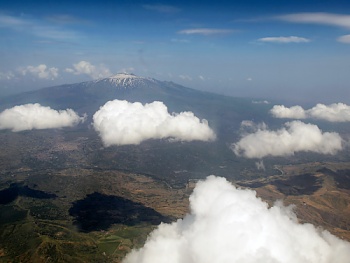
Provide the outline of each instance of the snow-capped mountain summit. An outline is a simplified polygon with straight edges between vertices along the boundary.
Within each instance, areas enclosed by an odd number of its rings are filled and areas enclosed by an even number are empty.
[[[44,88],[6,98],[6,100],[0,101],[0,110],[11,107],[15,105],[30,103],[40,103],[44,105],[48,105],[60,109],[70,108],[82,113],[92,114],[108,101],[116,99],[134,102],[150,103],[154,101],[161,101],[171,106],[177,104],[173,101],[178,99],[180,104],[186,101],[185,105],[191,105],[187,101],[192,97],[198,97],[201,92],[181,86],[172,82],[163,81],[151,78],[141,77],[133,74],[123,73],[119,73],[108,77],[95,80]],[[174,111],[178,108],[173,108]]]
[[[135,74],[125,73],[118,73],[114,75],[106,78],[96,80],[95,83],[100,84],[102,83],[107,84],[112,84],[119,88],[130,88],[148,85],[157,82],[155,79],[142,77],[134,75]]]

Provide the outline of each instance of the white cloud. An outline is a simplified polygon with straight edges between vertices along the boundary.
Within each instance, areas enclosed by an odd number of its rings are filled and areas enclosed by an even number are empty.
[[[143,248],[132,250],[123,261],[123,263],[220,263],[228,262],[233,263],[256,263],[260,262],[279,263],[328,263],[332,262],[345,263],[349,261],[350,255],[350,243],[340,239],[326,231],[309,224],[299,224],[296,216],[290,207],[285,207],[281,202],[277,202],[271,207],[256,196],[256,192],[248,189],[243,190],[235,187],[223,178],[210,176],[205,180],[198,183],[190,197],[190,213],[181,219],[171,224],[162,224],[150,234]]]
[[[344,35],[340,37],[336,40],[339,42],[346,44],[350,44],[350,35]]]
[[[279,118],[287,118],[300,119],[304,119],[306,118],[306,114],[304,109],[300,106],[293,106],[289,108],[284,106],[285,105],[274,105],[270,112],[274,117]]]
[[[77,76],[78,75],[74,69],[70,68],[66,68],[65,71],[65,72],[75,74],[75,72]]]
[[[79,75],[84,74],[89,76],[94,79],[103,78],[108,77],[112,75],[109,69],[103,65],[102,64],[98,66],[93,65],[89,62],[85,61],[80,61],[79,63],[75,64],[73,64],[73,69],[71,68],[66,68],[65,71],[72,74]]]
[[[297,23],[318,24],[328,25],[341,27],[350,28],[350,15],[337,14],[329,13],[295,13],[293,14],[289,14],[276,17],[278,19],[289,22]]]
[[[285,123],[284,127],[278,130],[272,131],[264,129],[260,129],[253,133],[244,135],[238,142],[232,145],[232,149],[237,156],[243,156],[247,158],[262,158],[268,156],[290,156],[297,152],[313,152],[323,154],[335,154],[342,149],[342,139],[338,133],[330,132],[322,132],[316,125],[304,123],[300,121],[293,121]]]
[[[270,102],[266,100],[259,101],[253,100],[252,103],[255,104],[270,104]]]
[[[138,144],[145,140],[154,139],[173,138],[177,140],[186,141],[198,140],[205,141],[210,141],[215,139],[215,134],[208,125],[208,123],[205,119],[201,120],[195,116],[192,112],[182,112],[178,114],[169,114],[167,108],[163,103],[158,101],[144,105],[138,102],[132,103],[126,101],[114,100],[108,102],[97,111],[93,117],[93,125],[95,129],[100,135],[105,146],[117,145]]]
[[[12,71],[9,71],[5,72],[0,72],[0,80],[10,80],[14,78],[15,76],[13,72]]]
[[[294,36],[291,36],[287,37],[266,37],[258,39],[258,41],[262,42],[277,43],[286,43],[284,44],[291,43],[305,43],[310,42],[310,40],[306,38]]]
[[[306,111],[308,116],[310,116],[314,118],[321,119],[333,122],[349,122],[350,120],[350,106],[347,105],[343,103],[335,103],[330,105],[318,104],[314,107]]]
[[[41,64],[37,66],[32,66],[30,65],[25,68],[22,68],[18,70],[24,75],[30,74],[41,79],[50,79],[52,80],[57,78],[58,76],[58,69],[54,67],[48,68],[45,64]]]
[[[38,129],[46,129],[66,127],[71,127],[85,120],[85,117],[80,117],[71,109],[61,110],[57,111],[48,107],[41,106],[41,105],[37,103],[35,104],[28,104],[17,106],[7,109],[0,113],[0,129],[9,129],[15,132],[27,130]]]
[[[207,28],[196,28],[192,29],[187,29],[179,31],[178,30],[178,34],[193,35],[205,35],[203,36],[216,35],[229,34],[234,32],[233,30],[229,29],[208,28]]]
[[[277,118],[285,118],[298,119],[313,118],[322,120],[326,120],[332,122],[350,122],[350,106],[343,103],[333,103],[335,104],[326,105],[322,104],[318,104],[311,109],[305,110],[300,106],[294,106],[289,108],[282,105],[275,105],[270,111],[273,116]]]

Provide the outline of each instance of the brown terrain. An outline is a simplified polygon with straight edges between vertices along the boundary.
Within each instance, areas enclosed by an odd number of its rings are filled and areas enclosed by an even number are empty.
[[[256,190],[258,196],[272,205],[277,200],[282,200],[285,205],[293,205],[298,218],[301,223],[310,223],[323,228],[329,231],[340,238],[350,241],[350,163],[308,163],[310,164],[279,166],[278,168],[282,173],[282,175],[274,176],[261,180],[246,182],[240,182],[237,184]]]
[[[64,136],[58,131],[51,133],[40,131],[33,134],[20,134],[0,133],[0,141],[3,148],[0,154],[0,262],[119,262],[131,248],[142,246],[150,232],[161,222],[170,222],[182,217],[188,212],[189,198],[197,180],[189,180],[187,184],[180,187],[174,187],[167,181],[151,175],[91,165],[91,160],[97,156],[96,150],[100,145],[82,136]],[[229,180],[238,187],[254,189],[260,197],[271,205],[277,200],[282,200],[285,205],[292,205],[301,223],[310,223],[327,230],[341,238],[350,241],[350,162],[312,162],[298,165],[275,165],[276,175],[250,180]],[[112,156],[105,163],[114,163],[116,158]],[[255,178],[248,175],[240,178]]]

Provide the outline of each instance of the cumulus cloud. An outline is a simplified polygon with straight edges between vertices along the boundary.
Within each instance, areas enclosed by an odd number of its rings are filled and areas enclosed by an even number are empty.
[[[207,141],[214,140],[216,136],[205,119],[201,120],[195,116],[192,112],[182,112],[178,114],[169,114],[166,106],[161,102],[157,101],[144,105],[138,102],[132,103],[126,101],[114,100],[108,102],[97,111],[93,117],[93,127],[100,135],[105,146],[117,145],[138,144],[145,140],[152,139],[174,138],[175,140],[188,141],[196,140]]]
[[[85,120],[85,117],[79,117],[72,109],[60,110],[59,111],[52,109],[49,107],[42,106],[37,103],[35,104],[28,104],[17,106],[7,109],[0,113],[0,129],[9,129],[16,132],[27,130],[38,129],[46,129],[67,127],[71,127]]]
[[[350,106],[347,105],[343,103],[335,103],[330,105],[318,104],[316,106],[309,110],[307,110],[307,114],[313,118],[322,119],[333,122],[346,122],[350,121]]]
[[[310,40],[306,38],[294,36],[290,36],[288,37],[266,37],[258,39],[258,41],[262,42],[279,43],[285,44],[290,43],[305,43],[310,42]]]
[[[306,118],[306,114],[304,109],[300,106],[293,106],[289,108],[284,106],[285,105],[274,105],[270,112],[274,117],[279,118],[287,118],[300,119],[304,119]]]
[[[73,64],[73,68],[66,68],[65,71],[72,74],[79,75],[84,74],[89,76],[93,79],[104,78],[112,75],[109,69],[103,65],[96,66],[87,61],[80,61],[79,63],[75,64]]]
[[[285,207],[280,201],[269,208],[267,203],[256,197],[256,192],[248,189],[243,190],[235,187],[223,178],[210,176],[205,180],[198,183],[190,197],[190,213],[181,219],[171,224],[162,224],[151,233],[143,247],[128,254],[122,263],[210,263],[214,262],[247,263],[269,262],[274,263],[328,263],[332,262],[347,263],[350,257],[350,243],[342,240],[333,235],[310,224],[299,224],[296,216],[290,207]]]
[[[248,158],[262,158],[268,156],[289,156],[301,151],[306,152],[314,152],[322,154],[335,154],[342,149],[342,139],[338,133],[330,132],[322,132],[316,125],[304,123],[300,121],[292,121],[285,124],[283,128],[275,131],[264,129],[260,129],[253,133],[244,135],[238,142],[232,145],[232,149],[237,156],[242,156]]]
[[[229,34],[234,32],[233,30],[229,29],[208,28],[194,28],[192,29],[186,29],[178,31],[178,34],[193,35],[202,35],[206,36],[215,35]]]
[[[343,103],[333,103],[335,104],[326,105],[322,104],[318,104],[311,109],[305,110],[300,106],[294,106],[289,108],[282,105],[276,105],[269,111],[273,116],[277,118],[282,118],[299,119],[312,118],[334,122],[350,122],[350,106]]]
[[[45,64],[41,64],[37,66],[32,66],[30,65],[25,68],[19,69],[23,76],[24,75],[30,74],[41,79],[56,79],[58,76],[58,69],[54,67],[48,68]]]

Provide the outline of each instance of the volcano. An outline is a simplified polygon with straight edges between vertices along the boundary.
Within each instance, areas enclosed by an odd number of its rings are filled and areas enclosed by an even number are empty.
[[[7,97],[0,100],[0,111],[18,105],[30,103],[39,103],[44,106],[49,106],[54,109],[58,110],[70,108],[81,114],[86,113],[90,119],[93,114],[103,105],[107,102],[115,99],[133,102],[150,103],[156,101],[160,101],[167,105],[169,112],[176,112],[191,111],[200,118],[204,118],[210,121],[216,128],[218,132],[231,133],[235,129],[239,128],[240,122],[247,119],[262,120],[271,119],[268,113],[271,105],[252,103],[252,99],[248,98],[240,98],[230,97],[188,88],[172,82],[137,76],[133,74],[121,73],[109,77],[96,80],[50,87],[44,88]]]

